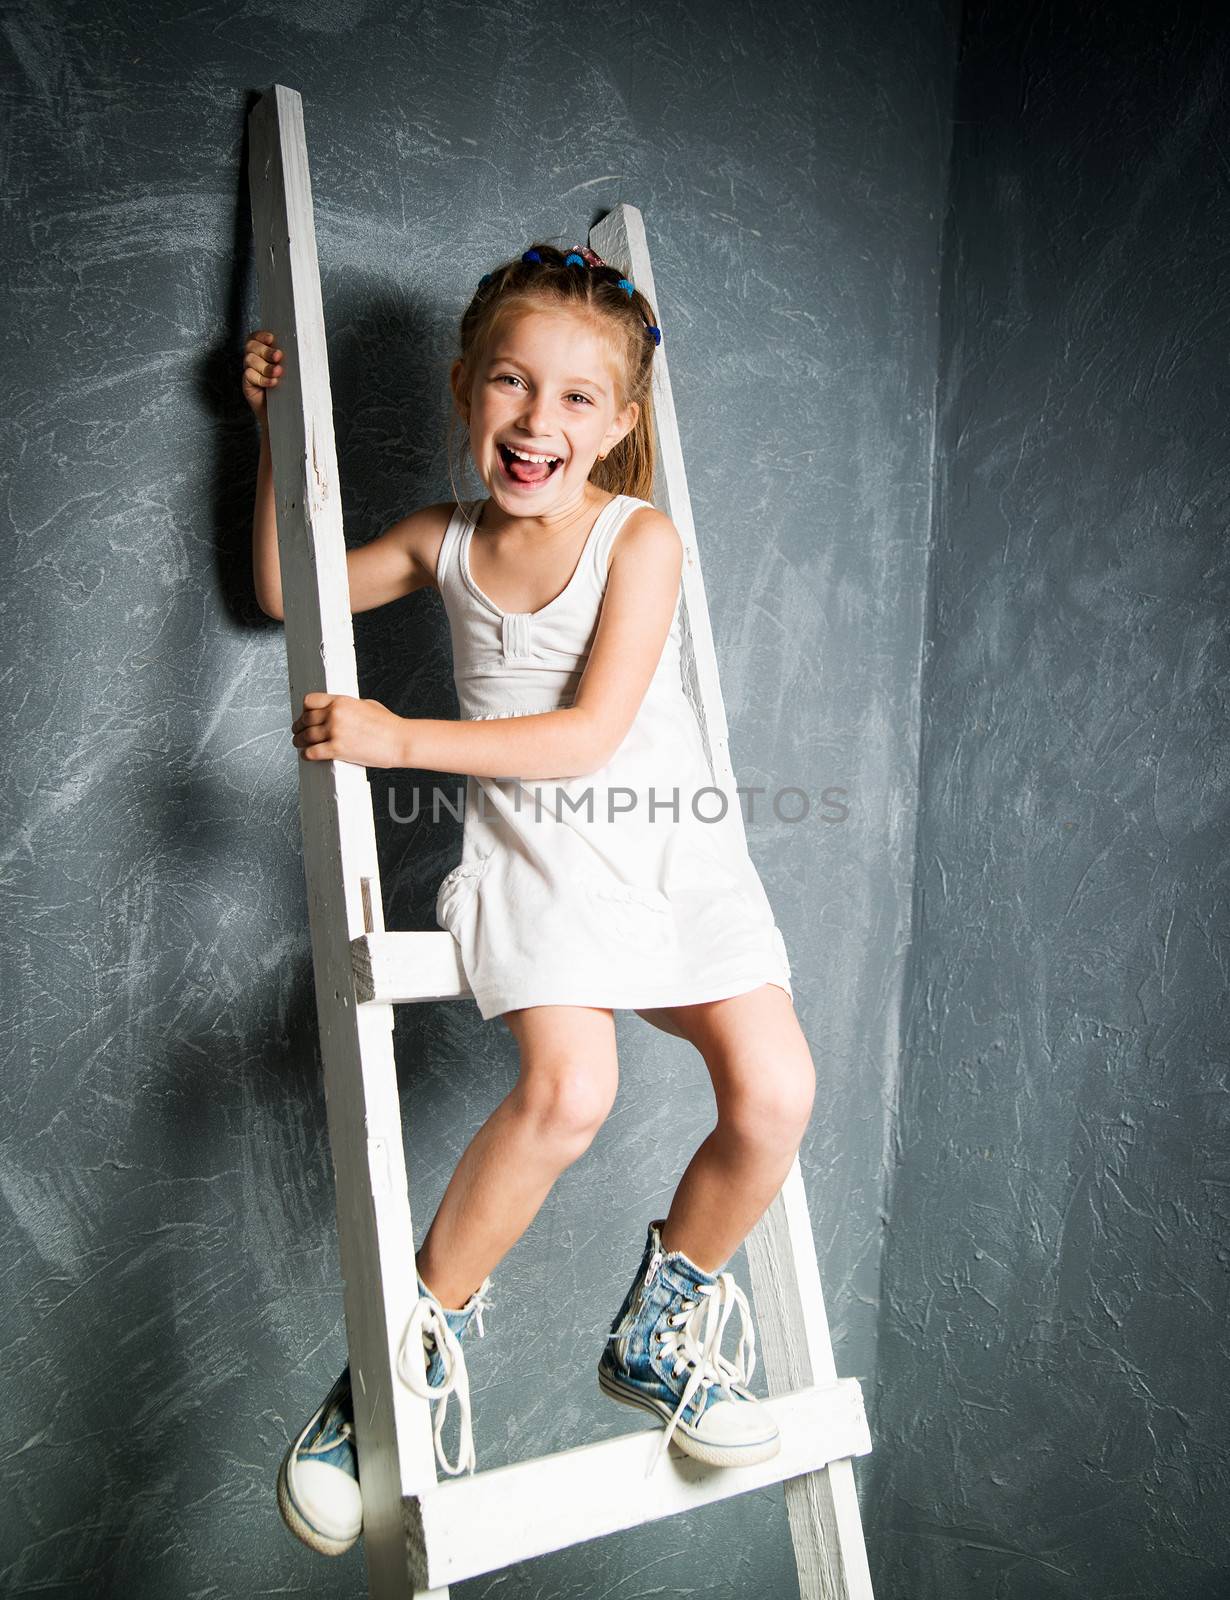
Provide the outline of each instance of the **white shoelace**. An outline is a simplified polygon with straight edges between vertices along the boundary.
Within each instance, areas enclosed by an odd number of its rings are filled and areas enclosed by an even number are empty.
[[[429,1400],[441,1402],[436,1406],[433,1431],[437,1459],[445,1472],[451,1475],[475,1471],[476,1457],[472,1433],[469,1385],[464,1354],[460,1341],[449,1324],[442,1308],[433,1297],[420,1295],[408,1320],[398,1352],[397,1371],[400,1378],[413,1393]],[[409,1353],[421,1344],[427,1359],[425,1337],[430,1332],[440,1353],[445,1373],[444,1382],[434,1387],[427,1385],[425,1375],[421,1378]],[[460,1410],[460,1433],[457,1464],[450,1463],[443,1444],[443,1434],[449,1395],[456,1392]],[[492,1303],[488,1297],[489,1277],[462,1309],[472,1308],[480,1337],[485,1336],[481,1311]]]
[[[692,1292],[701,1298],[667,1318],[671,1333],[662,1333],[660,1341],[664,1360],[674,1359],[672,1375],[677,1377],[686,1366],[692,1369],[678,1405],[651,1460],[650,1474],[666,1451],[681,1416],[699,1388],[709,1389],[717,1382],[726,1400],[736,1399],[732,1385],[747,1386],[755,1367],[755,1348],[749,1301],[729,1272],[721,1272],[714,1285],[700,1285]],[[740,1338],[734,1363],[725,1357],[720,1349],[727,1322],[736,1308],[740,1317]],[[703,1333],[697,1334],[703,1311]]]

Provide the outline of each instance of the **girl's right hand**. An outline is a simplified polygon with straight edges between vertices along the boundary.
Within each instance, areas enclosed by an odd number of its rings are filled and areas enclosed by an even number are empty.
[[[263,423],[266,411],[266,390],[277,385],[283,370],[281,361],[282,351],[276,347],[274,334],[267,330],[257,330],[248,339],[245,348],[242,376],[243,397],[258,420]]]

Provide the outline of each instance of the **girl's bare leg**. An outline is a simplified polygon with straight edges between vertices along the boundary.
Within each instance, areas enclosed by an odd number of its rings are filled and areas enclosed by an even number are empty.
[[[789,996],[776,984],[767,983],[752,991],[728,999],[669,1009],[669,1018],[702,1054],[713,1083],[718,1110],[718,1124],[698,1148],[679,1183],[662,1231],[663,1248],[683,1251],[701,1269],[715,1273],[730,1259],[775,1197],[786,1178],[810,1120],[815,1090],[815,1069]]]
[[[416,1257],[418,1272],[441,1304],[448,1309],[459,1309],[526,1231],[560,1174],[586,1150],[614,1103],[619,1078],[612,1011],[579,1006],[536,1006],[505,1012],[502,1017],[519,1044],[521,1065],[518,1083],[478,1130],[460,1159]]]

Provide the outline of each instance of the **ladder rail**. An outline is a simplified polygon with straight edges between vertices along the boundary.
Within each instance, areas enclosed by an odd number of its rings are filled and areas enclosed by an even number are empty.
[[[813,1236],[797,1154],[783,1186],[745,1241],[754,1304],[762,1341],[767,1388],[771,1396],[837,1380]],[[684,683],[700,726],[715,786],[722,788],[747,840],[729,752],[729,734],[669,373],[666,332],[654,358],[653,394],[656,441],[655,503],[672,518],[684,543],[682,653]],[[871,1600],[872,1590],[851,1462],[847,1459],[786,1483],[786,1504],[803,1600]],[[665,323],[655,289],[643,217],[637,208],[621,202],[590,231],[591,248],[630,277],[655,308],[660,326]]]
[[[392,1006],[355,1004],[351,939],[384,930],[373,804],[364,770],[350,763],[300,760],[297,764],[313,968],[336,1203],[345,1318],[362,1474],[366,1555],[372,1600],[403,1600],[410,1591],[404,1500],[407,1485],[425,1487],[436,1480],[429,1404],[396,1380],[399,1338],[417,1297],[412,1230],[392,1038]],[[275,84],[249,112],[249,179],[262,323],[275,331],[284,355],[282,381],[266,398],[275,495],[291,708],[296,715],[310,690],[359,696],[323,316],[300,95]]]

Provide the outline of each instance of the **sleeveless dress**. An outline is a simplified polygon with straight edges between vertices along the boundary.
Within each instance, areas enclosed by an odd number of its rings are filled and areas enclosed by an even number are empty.
[[[773,981],[793,997],[787,951],[734,810],[714,786],[696,716],[684,690],[681,669],[682,583],[664,650],[633,724],[606,766],[580,776],[529,779],[467,776],[461,860],[439,883],[436,922],[455,937],[465,974],[483,1020],[520,1007],[555,1003],[635,1010],[656,1026],[653,1009],[729,997]],[[437,581],[450,624],[455,681],[462,720],[544,713],[573,703],[597,625],[614,541],[627,517],[650,501],[618,494],[598,514],[572,577],[558,596],[535,612],[504,612],[473,581],[469,556],[480,501],[454,508],[437,558]]]

